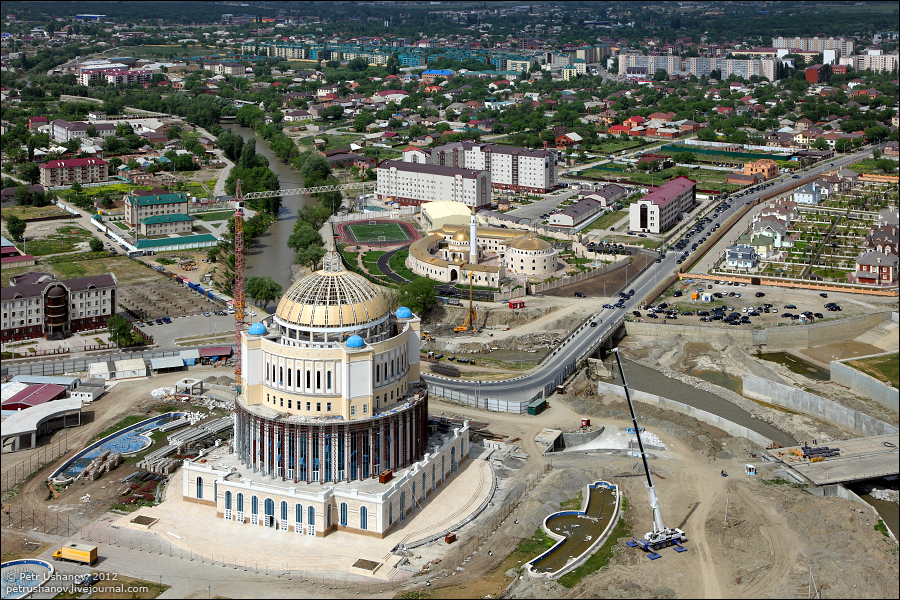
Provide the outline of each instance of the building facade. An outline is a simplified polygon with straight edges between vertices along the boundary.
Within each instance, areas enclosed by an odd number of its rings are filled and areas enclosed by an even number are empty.
[[[839,50],[841,54],[845,56],[853,54],[854,50],[854,43],[852,39],[837,38],[813,37],[809,38],[799,37],[790,37],[778,36],[773,39],[773,47],[777,49],[794,49],[806,51],[813,51],[821,53],[827,50]]]
[[[416,206],[434,201],[445,200],[460,202],[470,207],[491,207],[491,177],[489,171],[438,165],[387,160],[381,162],[377,168],[376,194],[381,201],[390,198],[404,206],[411,205]]]
[[[141,220],[140,225],[141,234],[147,236],[170,234],[188,233],[192,231],[192,223],[193,219],[188,215],[184,214],[170,214],[166,215],[158,215],[146,218]]]
[[[650,233],[661,233],[675,223],[696,202],[696,183],[685,177],[677,177],[651,192],[638,201],[630,205],[629,227],[631,231]]]
[[[93,123],[88,123],[79,121],[73,122],[66,121],[62,119],[56,119],[50,123],[50,137],[55,141],[64,144],[73,139],[89,137],[88,132],[89,127],[93,127],[96,131],[96,137],[107,137],[115,135],[115,125],[112,123],[105,123],[101,122]]]
[[[108,182],[108,162],[98,158],[74,158],[76,159],[56,160],[39,165],[40,171],[40,184],[45,188],[70,185],[75,182],[82,184]]]
[[[141,224],[143,220],[153,217],[171,215],[188,215],[188,197],[183,193],[171,193],[169,194],[144,195],[133,194],[125,197],[125,222],[130,228]]]
[[[97,276],[78,278],[60,281],[48,273],[28,272],[10,278],[10,286],[2,288],[2,342],[39,338],[62,339],[74,332],[100,329],[106,326],[106,320],[117,312],[117,279],[112,273]]]

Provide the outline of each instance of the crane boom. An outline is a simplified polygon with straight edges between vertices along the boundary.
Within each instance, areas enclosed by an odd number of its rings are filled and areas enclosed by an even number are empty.
[[[241,334],[244,323],[244,303],[245,299],[244,286],[244,272],[243,199],[240,178],[236,184],[236,191],[235,195],[236,207],[234,215],[234,241],[235,263],[235,279],[233,295],[233,305],[235,321],[235,383],[241,393],[242,356],[241,345]]]
[[[663,522],[659,502],[653,482],[642,440],[640,436],[640,431],[629,389],[626,380],[618,348],[612,350],[615,353],[618,367],[630,412],[647,480],[645,484],[653,515],[654,530],[644,536],[646,549],[656,550],[670,544],[685,541],[684,532],[677,528],[666,528]]]

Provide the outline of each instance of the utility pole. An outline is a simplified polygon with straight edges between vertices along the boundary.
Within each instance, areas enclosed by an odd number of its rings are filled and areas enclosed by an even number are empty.
[[[730,491],[726,491],[726,500],[725,521],[725,525],[727,528],[727,520],[729,504],[730,495]]]

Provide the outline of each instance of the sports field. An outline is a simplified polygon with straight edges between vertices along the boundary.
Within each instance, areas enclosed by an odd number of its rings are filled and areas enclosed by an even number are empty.
[[[356,242],[362,243],[381,242],[401,242],[410,241],[412,238],[407,230],[396,223],[383,221],[370,221],[351,224],[347,226]]]

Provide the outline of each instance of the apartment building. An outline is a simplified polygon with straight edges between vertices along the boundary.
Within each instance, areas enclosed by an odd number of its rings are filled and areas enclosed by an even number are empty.
[[[558,156],[554,149],[531,150],[526,148],[464,141],[450,143],[430,149],[417,149],[404,153],[403,161],[490,171],[490,185],[496,189],[541,193],[546,193],[557,186],[558,178]]]
[[[75,182],[82,184],[108,182],[108,162],[98,158],[77,158],[71,159],[50,161],[40,165],[40,184],[48,189],[60,186],[70,185]]]
[[[99,329],[105,327],[107,319],[117,312],[117,280],[113,273],[59,281],[50,273],[27,272],[10,278],[10,285],[1,289],[0,304],[2,308],[2,342],[6,342],[44,337],[50,339],[64,338],[74,332]]]
[[[188,215],[188,197],[183,193],[177,193],[146,195],[135,193],[125,197],[125,222],[130,227],[142,224],[145,219],[162,215]]]
[[[86,69],[82,70],[79,76],[79,82],[83,85],[88,86],[91,81],[105,81],[108,85],[117,86],[137,83],[141,84],[151,82],[153,73],[149,70],[141,69],[101,68],[95,69]]]
[[[658,234],[667,229],[677,221],[696,202],[696,183],[685,177],[676,177],[660,187],[654,190],[630,206],[629,227],[631,231]]]
[[[773,39],[773,47],[777,49],[795,49],[807,51],[813,51],[821,53],[827,50],[839,50],[842,55],[847,56],[853,54],[854,50],[854,44],[853,40],[832,37],[828,38],[813,37],[809,38],[797,37],[786,37],[780,36]]]
[[[683,71],[698,77],[709,76],[713,70],[720,70],[722,79],[726,78],[732,74],[746,78],[756,75],[772,81],[777,81],[776,70],[777,59],[770,58],[752,59],[736,59],[720,57],[692,57],[685,59]]]
[[[645,68],[648,76],[652,77],[656,71],[661,69],[665,71],[669,74],[676,74],[682,71],[682,59],[678,56],[647,56],[639,54],[619,54],[619,68],[618,75],[625,76],[629,68]]]
[[[470,207],[481,208],[491,208],[491,173],[487,170],[461,168],[431,164],[386,160],[379,164],[376,171],[377,177],[376,194],[380,200],[391,199],[405,206],[416,206],[435,201],[450,201],[461,202]]]
[[[171,234],[191,233],[193,218],[186,214],[162,214],[149,217],[141,220],[140,225],[141,234],[147,236]]]
[[[890,72],[897,68],[900,57],[898,54],[886,54],[872,55],[864,54],[866,55],[848,56],[842,57],[839,62],[842,65],[852,66],[856,71],[865,70],[871,70],[875,72]]]

